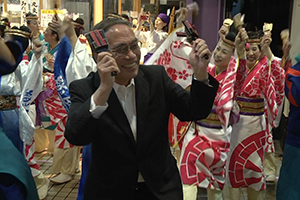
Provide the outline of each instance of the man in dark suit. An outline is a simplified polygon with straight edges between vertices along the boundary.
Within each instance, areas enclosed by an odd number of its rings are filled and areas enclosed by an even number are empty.
[[[128,22],[118,19],[108,18],[96,25],[93,29],[104,29],[109,43],[109,52],[103,52],[96,55],[98,73],[91,73],[87,78],[70,83],[71,105],[68,120],[66,126],[65,136],[70,143],[77,145],[84,145],[92,143],[92,159],[87,176],[84,193],[84,199],[90,200],[97,199],[104,199],[153,200],[157,199],[166,200],[179,200],[183,199],[181,180],[175,160],[170,151],[168,136],[168,122],[169,114],[172,113],[183,121],[192,121],[206,118],[210,112],[218,86],[218,82],[207,74],[206,68],[210,59],[205,59],[203,55],[211,55],[205,41],[198,39],[193,43],[193,49],[190,55],[190,63],[195,70],[190,93],[186,91],[170,79],[162,66],[147,66],[139,65],[140,51],[137,40]],[[116,72],[118,76],[111,76],[111,72]]]

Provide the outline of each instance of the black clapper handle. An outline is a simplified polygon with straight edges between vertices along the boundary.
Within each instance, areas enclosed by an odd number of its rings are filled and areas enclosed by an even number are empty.
[[[192,26],[188,21],[187,19],[185,22],[183,20],[182,22],[185,27],[185,30],[187,37],[191,38],[192,41],[197,40],[195,39],[199,38],[199,36],[194,30]],[[203,57],[207,60],[209,59],[209,57],[206,53]]]

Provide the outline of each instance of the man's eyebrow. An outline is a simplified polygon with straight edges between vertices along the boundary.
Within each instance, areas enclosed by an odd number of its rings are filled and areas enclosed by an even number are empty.
[[[119,43],[121,44],[118,44],[114,47],[112,48],[115,49],[121,47],[125,45],[125,46],[128,44],[124,43]],[[136,38],[134,39],[129,43],[131,44],[136,42],[139,40]]]

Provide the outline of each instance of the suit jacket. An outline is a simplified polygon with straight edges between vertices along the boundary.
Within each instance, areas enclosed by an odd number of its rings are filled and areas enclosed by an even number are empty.
[[[65,136],[70,143],[77,145],[84,145],[92,143],[92,159],[87,176],[84,194],[85,199],[117,199],[133,199],[134,192],[138,177],[138,173],[141,173],[148,187],[158,199],[169,200],[174,200],[183,198],[181,181],[176,162],[170,151],[168,136],[168,124],[169,114],[172,113],[183,121],[190,121],[199,120],[207,117],[211,110],[212,106],[218,86],[218,82],[210,76],[210,86],[198,81],[193,80],[190,93],[185,90],[168,77],[163,66],[145,66],[141,65],[138,74],[135,78],[137,125],[137,141],[135,141],[128,121],[114,90],[112,90],[108,101],[108,107],[98,120],[92,117],[90,110],[89,112],[91,96],[99,86],[100,80],[98,73],[92,73],[86,78],[70,83],[71,105],[68,120],[66,126]]]

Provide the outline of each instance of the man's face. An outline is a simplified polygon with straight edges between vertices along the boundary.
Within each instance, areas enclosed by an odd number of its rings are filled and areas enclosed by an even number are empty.
[[[138,42],[131,28],[124,24],[117,24],[108,29],[106,33],[107,39],[109,44],[109,48],[113,55],[120,70],[120,73],[115,77],[115,81],[120,84],[124,84],[128,85],[131,79],[137,76],[138,72],[140,57],[141,52],[139,47]]]

